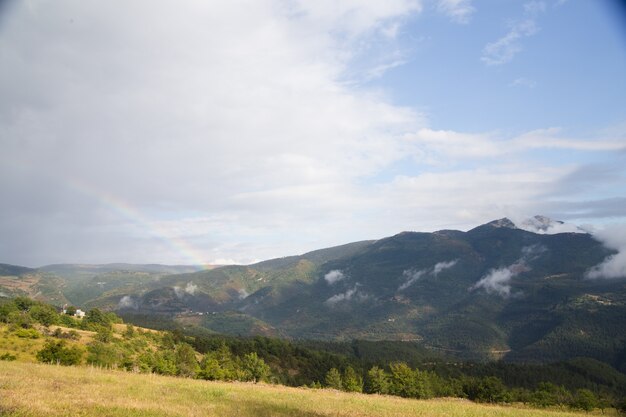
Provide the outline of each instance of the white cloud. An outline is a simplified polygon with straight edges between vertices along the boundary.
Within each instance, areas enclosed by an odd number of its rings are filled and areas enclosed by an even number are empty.
[[[522,51],[522,46],[520,41],[524,38],[534,35],[539,29],[535,21],[530,18],[516,24],[510,29],[508,33],[496,41],[489,43],[484,47],[481,59],[484,63],[491,66],[496,65],[501,65],[510,62],[518,53]]]
[[[511,61],[518,53],[522,51],[522,39],[535,35],[539,30],[537,19],[539,15],[545,12],[546,8],[545,2],[541,1],[530,1],[523,4],[524,14],[523,18],[513,23],[507,33],[496,41],[489,43],[484,47],[481,59],[485,64],[490,66],[506,64]]]
[[[324,278],[330,286],[331,285],[346,278],[342,271],[338,270],[332,270],[325,274]]]
[[[197,285],[193,284],[193,282],[188,282],[185,288],[185,291],[187,294],[194,295],[198,287]]]
[[[617,251],[617,253],[608,257],[601,263],[593,267],[585,273],[586,277],[590,279],[609,279],[626,278],[626,224],[612,224],[594,232],[594,237],[603,243],[607,247]]]
[[[403,276],[406,280],[399,286],[397,291],[402,291],[406,289],[412,285],[417,281],[426,275],[430,275],[436,277],[443,271],[447,269],[451,268],[457,264],[458,260],[446,261],[440,262],[436,264],[431,268],[427,268],[419,270],[414,269],[410,269],[403,271]]]
[[[136,300],[132,297],[128,295],[126,295],[122,297],[118,303],[117,309],[136,309],[138,308],[138,304]]]
[[[334,295],[326,300],[325,304],[332,307],[338,303],[345,301],[354,301],[361,302],[366,300],[370,297],[368,295],[358,290],[359,284],[357,283],[354,287],[347,290],[345,292]]]
[[[440,273],[445,270],[451,268],[457,264],[458,260],[459,259],[445,262],[440,262],[436,264],[433,268],[433,275],[436,277]]]
[[[403,275],[407,280],[398,287],[398,291],[403,291],[414,283],[427,273],[429,269],[425,269],[421,270],[407,270],[403,271]]]
[[[1,131],[0,188],[13,194],[11,207],[1,207],[0,230],[20,238],[0,246],[3,253],[19,262],[23,248],[39,244],[49,249],[49,240],[59,244],[29,262],[52,262],[70,258],[83,261],[99,257],[99,261],[138,261],[151,252],[159,262],[191,262],[236,258],[242,255],[217,251],[228,239],[248,244],[269,241],[278,228],[294,230],[293,224],[306,224],[311,219],[350,216],[350,208],[364,197],[353,183],[404,157],[403,135],[423,123],[420,113],[393,105],[380,93],[350,86],[344,79],[350,63],[376,39],[392,39],[405,19],[421,10],[421,2],[408,0],[331,2],[269,1],[250,2],[184,2],[175,6],[141,0],[128,5],[95,2],[17,3],[4,23],[0,47]],[[176,237],[203,249],[193,258],[174,251],[167,244]],[[246,259],[263,258],[276,253],[278,243],[268,243]],[[389,62],[382,51],[377,74],[402,62],[395,54]],[[45,208],[30,201],[35,194],[46,199]]]
[[[437,6],[438,10],[446,15],[455,22],[465,24],[469,22],[471,18],[475,11],[474,7],[471,0],[438,0]]]
[[[471,291],[482,289],[489,294],[495,294],[505,298],[512,296],[510,282],[515,276],[531,270],[530,263],[542,255],[547,249],[540,245],[533,245],[522,248],[522,253],[519,259],[512,264],[506,267],[492,269],[469,289]]]
[[[510,296],[511,290],[509,283],[511,279],[514,275],[510,268],[506,267],[505,268],[493,269],[473,286],[469,289],[474,290],[481,288],[490,294],[496,294],[506,298]]]

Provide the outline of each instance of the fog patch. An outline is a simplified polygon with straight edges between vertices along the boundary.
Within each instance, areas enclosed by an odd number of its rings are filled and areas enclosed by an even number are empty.
[[[456,260],[445,262],[440,262],[436,264],[433,268],[432,274],[436,277],[436,276],[444,270],[448,269],[456,265],[458,261],[458,259],[454,259]]]
[[[529,263],[540,257],[543,253],[547,251],[547,248],[541,245],[531,245],[523,248],[520,258],[514,263],[506,267],[492,269],[476,283],[468,289],[471,291],[482,289],[489,294],[493,294],[498,295],[504,298],[508,298],[513,295],[519,295],[522,293],[512,294],[511,290],[510,281],[519,274],[532,270]]]
[[[194,295],[198,287],[197,285],[193,284],[193,282],[188,282],[185,288],[185,291],[187,294]]]
[[[240,300],[246,299],[250,294],[244,289],[240,289],[238,292],[238,296]]]
[[[330,286],[331,285],[332,285],[339,281],[345,279],[345,274],[340,270],[332,270],[325,274],[324,278]]]
[[[181,299],[184,297],[185,293],[185,291],[181,288],[177,286],[174,286],[173,289],[177,298]]]
[[[590,268],[585,274],[585,278],[590,279],[611,279],[626,278],[626,224],[608,226],[603,229],[593,233],[593,237],[609,249],[616,250],[618,253],[609,256],[601,263]]]
[[[514,220],[515,225],[517,228],[538,234],[547,234],[570,233],[587,233],[589,232],[576,225],[552,219],[546,216],[536,215],[536,216],[524,219]]]
[[[118,304],[117,309],[133,309],[137,310],[138,308],[138,302],[132,297],[128,295],[124,295],[119,301]]]
[[[330,306],[333,306],[340,302],[353,300],[356,301],[363,301],[369,298],[369,296],[358,289],[360,285],[359,283],[356,283],[355,286],[342,293],[334,295],[326,300],[325,303]]]
[[[402,291],[410,286],[418,280],[428,272],[428,269],[417,270],[407,270],[403,271],[403,276],[406,279],[404,283],[399,286],[398,291]]]
[[[436,264],[432,267],[419,270],[414,269],[410,269],[403,271],[403,276],[405,280],[399,287],[397,291],[402,291],[406,289],[423,277],[428,275],[436,277],[443,271],[447,269],[451,268],[457,264],[458,259],[455,260],[440,262]]]

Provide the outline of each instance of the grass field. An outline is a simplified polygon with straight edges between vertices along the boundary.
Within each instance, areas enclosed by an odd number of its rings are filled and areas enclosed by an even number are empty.
[[[583,417],[584,413],[565,412],[482,405],[463,400],[444,399],[421,401],[382,396],[343,393],[330,390],[318,390],[238,383],[220,383],[160,376],[101,370],[87,367],[70,367],[14,362],[0,362],[0,416],[7,417],[73,416],[106,417],[145,417],[188,416],[250,417],[291,416],[318,417],[326,416],[359,417],[375,416],[394,417],[414,416],[435,417],[443,416],[476,417],[508,416],[531,417],[561,417],[572,416]]]

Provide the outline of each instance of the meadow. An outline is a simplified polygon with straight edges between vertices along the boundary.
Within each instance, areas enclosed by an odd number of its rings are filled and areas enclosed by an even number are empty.
[[[204,417],[208,416],[223,417],[239,416],[244,417],[294,416],[315,417],[329,416],[356,417],[378,416],[387,417],[421,416],[506,417],[580,417],[587,414],[569,411],[530,409],[513,406],[484,405],[458,399],[413,400],[387,396],[347,393],[325,389],[292,388],[283,386],[263,384],[214,382],[173,377],[106,370],[90,367],[75,367],[4,361],[0,363],[0,415],[4,417],[75,416],[104,417],[158,417],[175,416]]]

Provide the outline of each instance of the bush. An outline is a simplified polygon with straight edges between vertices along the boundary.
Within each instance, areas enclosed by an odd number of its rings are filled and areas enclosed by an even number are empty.
[[[82,349],[76,346],[72,347],[66,347],[65,341],[48,341],[42,350],[38,351],[36,355],[37,360],[44,363],[54,363],[64,365],[76,365],[81,363],[83,354]]]
[[[587,389],[579,389],[576,393],[576,395],[571,405],[572,408],[583,410],[588,412],[593,410],[597,406],[598,402],[597,398],[593,392]]]
[[[1,355],[0,356],[0,360],[9,361],[13,361],[17,359],[18,358],[14,355],[7,352]]]
[[[36,330],[31,328],[29,329],[19,328],[13,333],[18,337],[23,338],[36,339],[40,337],[40,333]]]

